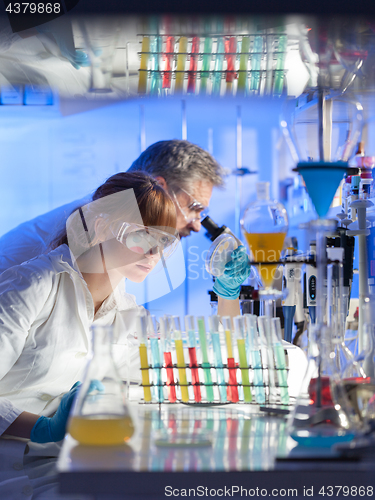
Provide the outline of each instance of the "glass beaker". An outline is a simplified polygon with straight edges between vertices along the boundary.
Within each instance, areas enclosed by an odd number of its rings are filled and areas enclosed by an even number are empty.
[[[92,334],[92,353],[87,365],[80,389],[72,410],[68,425],[68,431],[72,437],[82,444],[89,445],[117,445],[122,444],[132,436],[134,431],[133,423],[126,402],[122,382],[118,374],[112,355],[112,342],[113,330],[112,326],[94,326],[91,328]]]

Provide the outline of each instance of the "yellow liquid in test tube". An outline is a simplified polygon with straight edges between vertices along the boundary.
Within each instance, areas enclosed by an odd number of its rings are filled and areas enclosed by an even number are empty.
[[[177,366],[182,368],[178,368],[179,375],[179,379],[181,390],[181,397],[183,402],[189,402],[189,396],[187,384],[188,384],[186,375],[185,362],[183,350],[183,342],[180,338],[179,340],[175,340],[176,353],[177,357]]]
[[[149,367],[147,355],[147,348],[145,344],[140,344],[139,348],[140,356],[140,362],[142,370],[141,369],[142,377],[142,381],[144,392],[144,400],[148,402],[149,401],[151,401],[151,393],[149,375],[149,371],[148,369]]]
[[[225,330],[225,335],[227,350],[227,357],[229,358],[233,358],[232,344],[231,337],[231,331],[229,330]]]
[[[245,236],[254,258],[254,262],[269,262],[278,261],[280,257],[286,235],[286,233],[245,233]],[[272,285],[275,274],[278,264],[273,265],[259,265],[258,269],[262,282],[265,287],[271,287]]]
[[[69,434],[80,443],[86,445],[119,445],[130,439],[134,432],[134,426],[130,417],[126,417],[106,416],[102,418],[99,416],[88,416],[84,417],[73,417],[69,424]]]
[[[186,55],[188,41],[187,37],[180,37],[179,44],[179,53],[177,57],[176,78],[175,87],[175,91],[178,92],[183,90],[183,85],[185,74],[185,65],[187,54]]]
[[[140,69],[139,74],[138,93],[145,94],[147,89],[147,81],[148,73],[147,71],[148,67],[148,63],[150,56],[149,51],[150,53],[150,40],[148,37],[144,37],[142,41]]]

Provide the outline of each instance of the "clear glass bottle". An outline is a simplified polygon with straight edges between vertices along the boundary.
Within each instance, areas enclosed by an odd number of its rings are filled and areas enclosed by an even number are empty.
[[[130,439],[134,432],[133,424],[124,395],[123,383],[118,374],[112,355],[112,342],[113,330],[111,326],[92,326],[92,353],[87,365],[80,390],[74,404],[68,424],[68,431],[72,437],[82,444],[87,445],[119,445]]]

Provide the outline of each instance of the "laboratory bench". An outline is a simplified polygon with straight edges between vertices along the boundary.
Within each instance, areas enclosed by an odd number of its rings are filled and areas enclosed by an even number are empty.
[[[375,451],[363,457],[354,456],[346,457],[336,451],[298,446],[289,436],[287,417],[260,410],[256,404],[229,404],[213,406],[203,406],[196,404],[149,404],[131,401],[129,406],[135,427],[135,433],[126,445],[118,446],[83,446],[67,434],[58,461],[60,492],[66,494],[88,494],[93,498],[163,498],[181,496],[265,496],[323,497],[328,496],[370,498],[375,489]]]

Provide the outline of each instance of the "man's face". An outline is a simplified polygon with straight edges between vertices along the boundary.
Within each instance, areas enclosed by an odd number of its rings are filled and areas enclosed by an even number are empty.
[[[196,181],[189,189],[189,193],[180,190],[175,196],[178,203],[175,202],[177,214],[177,226],[176,228],[179,233],[180,237],[185,237],[190,235],[191,231],[198,232],[202,226],[199,218],[200,212],[189,208],[194,202],[198,202],[203,206],[208,207],[212,192],[213,186],[210,182],[204,181]]]

